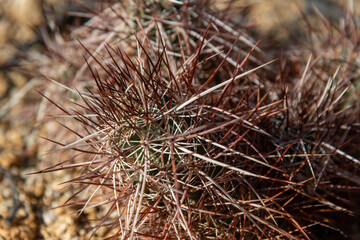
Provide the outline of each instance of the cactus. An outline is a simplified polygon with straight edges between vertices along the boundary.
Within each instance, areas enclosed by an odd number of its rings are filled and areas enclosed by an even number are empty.
[[[309,58],[301,77],[297,82],[292,79],[273,79],[274,70],[284,77],[285,70],[277,69],[280,65],[287,66],[283,59],[262,63],[260,56],[263,52],[253,41],[235,33],[231,20],[214,12],[211,4],[204,9],[200,8],[205,2],[179,5],[175,0],[173,4],[146,5],[143,1],[139,21],[127,23],[138,31],[131,38],[137,50],[130,54],[112,44],[104,44],[105,53],[99,57],[83,44],[88,56],[88,70],[95,82],[87,91],[77,91],[66,87],[75,97],[75,108],[63,107],[48,96],[44,96],[81,126],[82,130],[64,126],[79,139],[68,143],[51,140],[61,146],[59,150],[76,150],[84,156],[64,161],[39,172],[43,173],[76,168],[79,176],[68,182],[80,189],[65,205],[81,205],[79,213],[95,207],[100,208],[103,215],[93,227],[93,234],[100,228],[108,229],[108,238],[131,239],[153,238],[171,239],[312,239],[311,229],[318,225],[334,228],[320,212],[333,211],[354,214],[348,200],[338,197],[335,189],[358,189],[359,182],[355,176],[360,160],[342,150],[343,145],[356,139],[359,129],[358,120],[359,108],[355,106],[344,107],[344,96],[351,85],[341,77],[341,68],[334,69],[334,73],[324,72]],[[158,17],[151,20],[148,16],[149,11]],[[210,74],[205,66],[210,66]],[[329,77],[323,82],[323,76]]]

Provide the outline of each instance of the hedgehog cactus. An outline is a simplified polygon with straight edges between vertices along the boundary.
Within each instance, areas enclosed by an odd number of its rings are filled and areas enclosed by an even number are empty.
[[[337,211],[353,214],[340,204],[330,185],[358,188],[358,182],[347,182],[351,175],[351,167],[359,165],[359,160],[340,150],[341,145],[352,139],[345,134],[350,131],[358,134],[357,115],[360,109],[341,109],[342,98],[348,87],[345,81],[337,80],[338,69],[325,84],[317,79],[319,75],[309,60],[303,75],[297,84],[274,81],[270,78],[259,81],[273,61],[263,64],[251,54],[260,51],[257,45],[233,35],[227,39],[222,38],[232,30],[223,21],[206,13],[196,11],[196,6],[188,14],[204,21],[202,34],[174,22],[151,21],[144,30],[142,21],[138,21],[139,33],[135,35],[137,50],[136,56],[129,56],[118,48],[106,44],[107,56],[102,59],[88,52],[98,69],[89,63],[89,69],[95,81],[94,89],[82,92],[69,89],[80,96],[82,103],[76,103],[80,110],[69,110],[49,99],[75,121],[82,125],[82,132],[66,127],[80,139],[66,144],[60,142],[61,150],[72,149],[83,153],[84,157],[65,161],[40,172],[48,172],[82,167],[78,177],[69,181],[80,189],[72,198],[79,198],[63,205],[81,205],[80,213],[90,208],[101,207],[103,216],[94,227],[93,235],[101,226],[108,229],[113,238],[124,239],[276,239],[310,239],[310,228],[318,224],[326,225],[318,212],[325,211]],[[203,66],[209,63],[215,66],[209,75],[204,75]],[[238,39],[250,49],[246,55],[238,46]],[[184,37],[168,37],[179,27]],[[249,61],[256,67],[244,70]],[[265,88],[271,84],[274,91],[270,92]],[[346,132],[341,137],[337,136],[344,128]],[[336,164],[346,160],[348,164]],[[215,32],[214,38],[208,36]]]

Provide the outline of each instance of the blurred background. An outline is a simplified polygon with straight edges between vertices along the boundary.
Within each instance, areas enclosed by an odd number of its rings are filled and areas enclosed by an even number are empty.
[[[41,107],[42,97],[35,91],[43,89],[49,83],[37,76],[39,68],[44,64],[51,64],[49,42],[64,42],[72,30],[80,26],[95,14],[90,9],[100,11],[107,6],[107,1],[79,1],[41,0],[0,0],[0,205],[0,239],[87,239],[89,233],[84,230],[79,231],[77,226],[88,220],[96,217],[96,212],[78,218],[62,208],[54,210],[50,209],[64,203],[70,195],[62,191],[58,183],[68,180],[69,176],[62,172],[49,175],[26,175],[49,165],[40,160],[44,158],[42,144],[39,139],[47,133],[42,130],[39,112]],[[335,24],[341,24],[338,20],[340,15],[344,13],[344,9],[352,9],[357,18],[360,11],[360,1],[334,0],[245,0],[237,2],[247,7],[247,16],[254,39],[261,39],[266,43],[281,48],[296,44],[307,46],[307,42],[300,43],[302,34],[308,31],[304,22],[299,20],[306,15],[312,22],[314,17],[322,16],[333,20]],[[215,1],[218,9],[223,8],[223,1]]]

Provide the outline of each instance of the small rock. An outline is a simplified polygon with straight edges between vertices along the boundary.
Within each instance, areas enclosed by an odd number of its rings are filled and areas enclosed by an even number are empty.
[[[42,14],[41,6],[41,2],[38,0],[13,0],[7,2],[6,11],[7,9],[7,15],[13,20],[20,24],[20,25],[32,27],[36,26],[40,24],[44,21],[44,18]]]
[[[51,226],[56,219],[56,216],[54,211],[53,210],[50,210],[46,211],[43,215],[43,219],[45,223],[47,226]]]
[[[0,155],[0,165],[6,170],[10,169],[10,167],[14,166],[18,166],[19,162],[20,162],[20,158],[13,152],[9,150],[4,150]]]
[[[10,71],[12,72],[8,72],[7,74],[16,87],[20,88],[24,86],[26,83],[28,79],[22,74],[18,72],[14,71]]]

